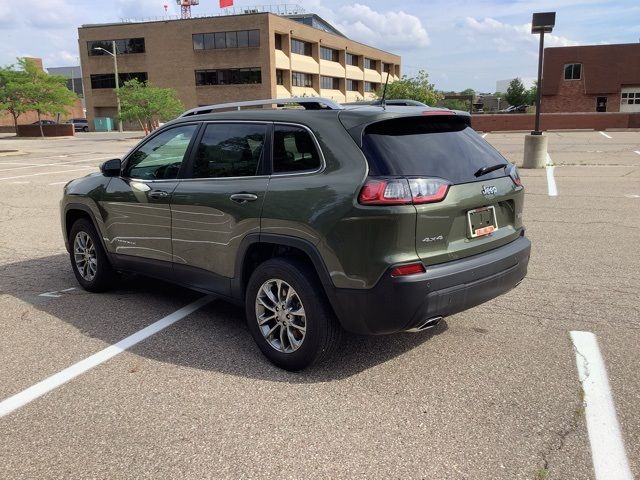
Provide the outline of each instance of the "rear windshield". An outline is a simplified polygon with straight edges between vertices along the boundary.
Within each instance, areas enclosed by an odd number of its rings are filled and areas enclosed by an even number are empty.
[[[363,150],[368,161],[371,175],[380,176],[388,175],[437,177],[445,179],[455,184],[471,182],[506,176],[503,168],[486,174],[478,178],[474,174],[483,167],[509,163],[473,130],[459,119],[442,117],[402,117],[404,118],[382,121],[369,126],[365,130],[363,140]]]

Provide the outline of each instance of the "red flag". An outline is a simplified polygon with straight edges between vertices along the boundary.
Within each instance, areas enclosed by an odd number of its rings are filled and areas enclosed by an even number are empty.
[[[219,5],[220,3],[220,8],[224,8],[233,6],[233,0],[220,0]]]

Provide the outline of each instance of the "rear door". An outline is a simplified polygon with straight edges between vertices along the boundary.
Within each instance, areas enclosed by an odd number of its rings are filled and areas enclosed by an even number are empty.
[[[505,244],[517,238],[522,227],[521,218],[523,194],[522,187],[516,185],[508,174],[511,167],[508,162],[461,119],[451,115],[406,117],[379,122],[368,127],[364,132],[363,149],[370,165],[370,175],[415,178],[427,178],[442,179],[450,184],[446,197],[441,202],[416,204],[416,250],[420,258],[428,264],[435,264],[480,253]],[[499,169],[482,174],[482,168],[495,166]]]
[[[263,203],[269,180],[265,170],[270,149],[271,123],[254,122],[211,122],[205,124],[184,178],[173,192],[171,204],[172,220],[172,245],[175,274],[185,274],[184,281],[196,287],[224,294],[229,294],[229,279],[235,276],[235,261],[240,243],[247,234],[260,232],[260,219]]]

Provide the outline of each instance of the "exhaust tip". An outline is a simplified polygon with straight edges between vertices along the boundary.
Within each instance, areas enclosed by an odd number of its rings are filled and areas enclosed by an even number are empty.
[[[436,327],[440,322],[444,318],[441,316],[437,316],[439,317],[434,317],[427,319],[422,323],[416,327],[406,330],[406,332],[416,333],[420,332]]]

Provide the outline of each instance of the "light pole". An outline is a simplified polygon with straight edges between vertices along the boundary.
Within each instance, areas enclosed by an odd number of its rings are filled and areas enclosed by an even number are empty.
[[[555,24],[556,12],[546,12],[542,13],[533,13],[531,34],[540,34],[537,83],[536,100],[536,108],[535,129],[530,133],[533,135],[542,135],[540,128],[540,115],[541,103],[542,81],[542,77],[544,50],[544,33],[551,33]]]
[[[523,163],[523,168],[541,168],[545,167],[547,160],[547,148],[548,138],[542,135],[540,128],[541,102],[543,75],[544,34],[552,31],[555,24],[555,12],[533,13],[531,34],[540,34],[538,66],[538,76],[536,98],[535,129],[529,135],[525,136],[524,154]]]
[[[112,56],[114,60],[115,81],[116,99],[117,104],[118,128],[119,132],[123,132],[122,122],[120,117],[121,113],[121,108],[119,94],[119,77],[118,72],[117,57],[116,42],[112,40],[112,45],[113,53],[101,47],[94,47],[93,50],[100,50]]]

